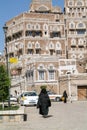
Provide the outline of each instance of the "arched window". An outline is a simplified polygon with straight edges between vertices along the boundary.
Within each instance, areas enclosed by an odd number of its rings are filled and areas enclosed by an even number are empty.
[[[68,4],[69,6],[73,6],[73,1],[71,0],[69,0]]]
[[[50,64],[48,67],[48,79],[50,80],[54,80],[55,78],[55,70],[53,64]]]
[[[61,50],[61,43],[57,42],[56,45],[56,50]]]
[[[37,41],[35,44],[35,48],[40,48],[40,43]]]
[[[82,46],[84,44],[83,39],[79,39],[78,44],[80,46]]]
[[[32,48],[32,43],[30,42],[28,42],[28,48]]]
[[[42,6],[44,5],[40,6],[37,10],[37,11],[44,12],[45,10],[45,12],[49,10],[47,6]]]
[[[78,6],[82,6],[83,4],[84,3],[80,0],[78,0],[76,4]]]
[[[51,42],[49,45],[49,49],[54,49],[54,44]]]
[[[73,28],[75,28],[75,24],[76,23],[73,22],[69,23],[69,28],[75,29]]]
[[[79,23],[78,26],[79,28],[83,28],[84,26],[84,24],[83,23]]]
[[[73,39],[71,41],[71,46],[76,46],[76,41],[77,40]]]
[[[35,25],[35,29],[40,30],[40,26],[41,25],[37,24]]]
[[[44,80],[45,78],[45,68],[43,64],[40,64],[38,67],[38,80]]]
[[[31,30],[32,26],[31,24],[27,24],[27,29],[30,30]]]
[[[24,43],[19,43],[19,49],[22,49],[24,45],[22,44]]]
[[[79,60],[80,59],[83,59],[85,57],[83,56],[85,55],[82,54],[78,55]]]
[[[72,54],[71,57],[72,59],[76,59],[76,55],[74,54]]]
[[[43,27],[44,30],[48,30],[48,25],[46,24],[44,24]]]

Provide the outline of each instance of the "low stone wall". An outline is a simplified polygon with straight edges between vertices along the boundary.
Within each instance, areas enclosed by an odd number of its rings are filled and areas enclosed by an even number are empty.
[[[0,123],[7,122],[19,122],[24,121],[25,112],[24,111],[24,107],[21,107],[17,110],[12,110],[4,111],[0,111]]]

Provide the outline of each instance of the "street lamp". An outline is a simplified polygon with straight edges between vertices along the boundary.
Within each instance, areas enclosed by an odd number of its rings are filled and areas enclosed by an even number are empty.
[[[69,95],[70,103],[71,101],[71,88],[70,77],[70,73],[66,74],[68,75],[68,83]]]
[[[9,56],[8,58],[8,53],[7,40],[6,39],[8,27],[7,28],[6,23],[3,27],[4,34],[5,44],[5,51],[6,61],[7,73],[8,77],[9,75],[9,58],[8,60]],[[9,88],[9,96],[8,105],[10,108],[10,85]]]

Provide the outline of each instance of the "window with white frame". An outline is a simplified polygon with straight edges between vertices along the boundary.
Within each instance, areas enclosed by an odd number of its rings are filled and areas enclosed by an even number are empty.
[[[43,27],[44,30],[48,30],[48,25],[46,24],[44,24]]]
[[[54,70],[49,70],[49,80],[54,80]]]
[[[69,28],[75,29],[73,28],[75,28],[75,24],[76,23],[73,22],[69,23]]]
[[[44,70],[39,70],[39,80],[44,80]]]
[[[54,49],[54,44],[51,42],[50,41],[49,48],[50,49]]]
[[[33,43],[29,42],[27,47],[30,48],[32,48],[32,44]]]
[[[27,29],[29,29],[29,31],[32,27],[32,25],[31,24],[27,24]]]
[[[71,42],[71,46],[76,46],[76,39],[72,39]]]
[[[38,30],[40,30],[40,25],[38,24],[37,23],[35,28]]]
[[[40,43],[37,41],[35,44],[35,48],[40,48]]]
[[[73,1],[71,0],[69,0],[68,5],[71,6],[73,5]]]
[[[83,2],[79,0],[78,2],[77,0],[77,6],[82,6],[83,4]]]

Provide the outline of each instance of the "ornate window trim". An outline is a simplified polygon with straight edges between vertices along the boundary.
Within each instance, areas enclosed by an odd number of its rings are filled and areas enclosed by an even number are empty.
[[[53,42],[50,42],[49,45],[49,49],[54,49],[54,45]]]
[[[72,22],[70,23],[69,24],[69,28],[74,29],[75,29],[75,24],[76,23]]]
[[[78,0],[75,5],[78,6],[84,6],[84,2],[80,0]]]
[[[71,57],[72,59],[76,59],[76,55],[74,54],[72,54]]]
[[[79,22],[78,24],[77,22],[76,28],[85,29],[86,27],[85,23],[81,22]]]
[[[82,54],[78,55],[79,60],[80,59],[83,59],[85,57],[83,56],[85,55]]]
[[[47,6],[43,5],[40,6],[35,10],[38,11],[42,12],[49,11],[49,8]]]
[[[37,30],[40,30],[40,24],[37,23],[35,26],[36,31]]]
[[[62,50],[61,45],[61,43],[59,42],[56,43],[56,48],[54,49],[58,50]]]
[[[48,66],[48,70],[49,70],[52,71],[50,70],[55,70],[55,68],[53,64],[49,64]]]
[[[32,24],[28,23],[30,24],[27,24],[27,29],[30,30],[32,29]]]
[[[32,43],[30,42],[28,42],[27,48],[30,49],[32,49]]]
[[[46,69],[44,66],[44,64],[38,64],[40,65],[36,68],[40,71],[45,71]]]
[[[23,43],[19,43],[19,49],[23,49],[24,45]]]
[[[48,30],[48,25],[46,24],[43,25],[43,30]]]
[[[71,45],[77,46],[76,45],[76,39],[72,39],[71,41]]]
[[[40,49],[40,43],[37,41],[35,44],[35,48],[38,49]]]
[[[75,3],[71,0],[68,1],[68,6],[73,6],[74,4]]]
[[[79,39],[78,41],[78,45],[84,45],[84,43],[83,39]]]

